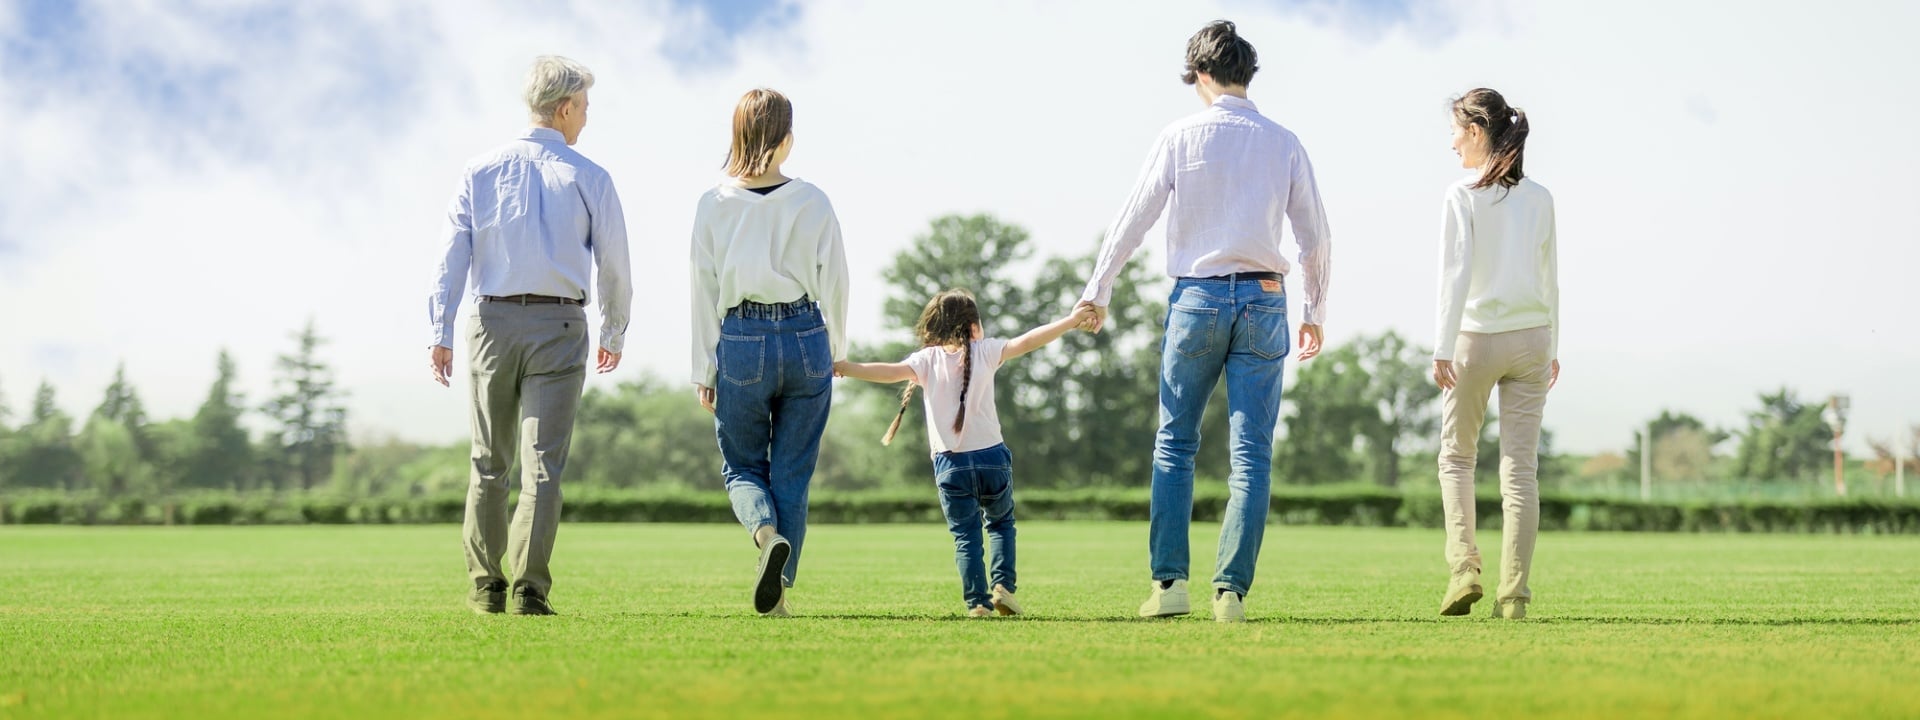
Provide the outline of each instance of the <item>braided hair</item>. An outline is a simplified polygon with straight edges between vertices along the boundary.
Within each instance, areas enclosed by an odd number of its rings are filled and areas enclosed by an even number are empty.
[[[924,309],[914,331],[924,347],[959,345],[964,349],[961,368],[962,380],[959,408],[952,426],[956,433],[964,428],[967,401],[973,372],[973,330],[980,322],[980,315],[973,294],[963,289],[952,289],[935,296]],[[906,400],[903,396],[903,411]]]

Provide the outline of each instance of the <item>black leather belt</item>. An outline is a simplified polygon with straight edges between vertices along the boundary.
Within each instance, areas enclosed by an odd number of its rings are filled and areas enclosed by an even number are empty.
[[[579,299],[540,295],[523,294],[510,296],[480,296],[478,301],[496,303],[508,303],[524,305],[541,304],[562,304],[579,306],[583,305],[583,301]]]

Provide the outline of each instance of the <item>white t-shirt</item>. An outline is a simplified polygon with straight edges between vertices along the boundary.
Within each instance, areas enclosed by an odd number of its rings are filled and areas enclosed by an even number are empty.
[[[994,373],[1001,365],[1007,341],[998,339],[983,339],[973,343],[972,380],[968,388],[964,428],[956,434],[952,424],[959,409],[963,379],[961,372],[964,353],[938,346],[926,347],[912,354],[903,362],[913,370],[920,387],[927,421],[929,441],[934,454],[945,452],[969,452],[991,448],[1003,442],[995,404]]]

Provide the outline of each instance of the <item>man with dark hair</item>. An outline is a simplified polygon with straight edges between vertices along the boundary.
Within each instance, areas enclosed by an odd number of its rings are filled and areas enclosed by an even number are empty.
[[[1112,224],[1082,299],[1097,307],[1087,329],[1097,331],[1105,319],[1114,278],[1167,207],[1168,274],[1175,278],[1162,349],[1160,425],[1155,444],[1150,526],[1151,595],[1138,612],[1147,618],[1190,614],[1187,588],[1194,463],[1201,421],[1209,396],[1224,372],[1231,419],[1230,499],[1224,516],[1213,586],[1215,619],[1226,623],[1245,620],[1243,600],[1252,583],[1269,502],[1272,441],[1280,404],[1284,360],[1290,349],[1285,275],[1291,267],[1281,253],[1282,217],[1290,221],[1297,246],[1304,296],[1298,351],[1303,362],[1320,352],[1330,258],[1330,237],[1311,166],[1297,136],[1258,112],[1245,90],[1258,68],[1256,52],[1231,22],[1217,21],[1193,35],[1188,44],[1183,82],[1194,86],[1208,109],[1169,125],[1157,139],[1128,202]]]

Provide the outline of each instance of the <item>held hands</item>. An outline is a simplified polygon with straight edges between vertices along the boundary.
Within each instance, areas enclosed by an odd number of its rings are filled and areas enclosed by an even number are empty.
[[[833,363],[833,377],[838,378],[842,378],[847,377],[847,369],[853,364],[848,361],[841,360]]]
[[[1088,301],[1080,301],[1068,317],[1080,319],[1077,325],[1078,329],[1095,334],[1099,333],[1103,326],[1108,314],[1108,307],[1096,305]]]

